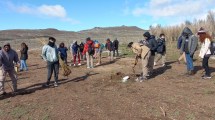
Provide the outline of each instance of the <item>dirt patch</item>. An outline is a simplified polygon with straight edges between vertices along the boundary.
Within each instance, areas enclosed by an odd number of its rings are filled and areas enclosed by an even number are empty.
[[[59,76],[60,84],[57,88],[52,86],[46,89],[41,87],[46,81],[47,70],[45,62],[41,60],[39,53],[35,52],[34,54],[30,54],[28,62],[29,67],[29,71],[18,73],[19,80],[18,85],[20,92],[16,94],[10,94],[11,90],[8,83],[11,85],[11,81],[7,77],[6,90],[9,94],[6,96],[0,96],[0,115],[1,119],[46,119],[83,120],[116,120],[120,119],[149,120],[170,120],[175,119],[180,120],[211,119],[215,119],[215,109],[214,96],[215,92],[214,79],[208,80],[202,80],[200,76],[202,75],[202,69],[199,69],[194,76],[187,76],[183,73],[187,72],[185,64],[178,64],[170,61],[167,67],[156,66],[154,77],[141,83],[139,82],[135,82],[135,80],[141,72],[140,62],[135,69],[135,75],[132,71],[132,63],[133,59],[129,58],[121,58],[112,63],[109,63],[108,58],[102,58],[103,65],[90,69],[86,69],[86,64],[82,61],[83,65],[79,67],[71,67],[72,73],[68,78],[61,75]],[[127,82],[123,83],[122,78],[128,75],[130,78]],[[200,68],[200,64],[197,60],[195,63],[196,68]],[[213,66],[215,66],[215,64],[211,62],[212,71],[214,72]]]

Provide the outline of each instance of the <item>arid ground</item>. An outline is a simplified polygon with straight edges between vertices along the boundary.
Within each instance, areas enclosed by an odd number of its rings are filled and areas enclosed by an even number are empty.
[[[39,52],[31,51],[29,54],[29,59],[27,62],[29,66],[29,71],[19,72],[18,75],[18,87],[20,90],[17,95],[10,94],[11,90],[11,83],[10,78],[7,77],[7,81],[5,85],[8,95],[0,97],[0,120],[7,120],[17,119],[28,120],[175,120],[215,120],[215,83],[214,78],[207,80],[200,79],[203,72],[200,61],[196,59],[195,64],[196,75],[192,76],[185,76],[186,68],[185,64],[179,64],[172,59],[167,61],[167,67],[156,66],[154,76],[145,82],[135,82],[135,79],[141,71],[141,63],[139,62],[135,69],[135,73],[132,72],[132,67],[135,59],[123,55],[112,63],[109,63],[108,58],[104,57],[102,60],[103,64],[92,69],[87,69],[85,64],[79,67],[70,67],[73,73],[67,78],[60,73],[59,79],[60,83],[59,87],[53,87],[53,84],[48,88],[44,88],[40,87],[46,82],[46,75],[47,73],[46,64],[40,57]],[[210,64],[212,71],[212,76],[214,76],[215,68],[214,60],[210,60]],[[127,82],[123,83],[122,78],[127,75],[131,77]]]

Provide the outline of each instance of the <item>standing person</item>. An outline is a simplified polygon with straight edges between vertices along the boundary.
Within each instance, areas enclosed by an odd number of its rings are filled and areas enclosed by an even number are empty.
[[[177,61],[179,65],[181,63],[179,62],[183,59],[185,64],[186,64],[186,60],[185,53],[184,51],[180,56]],[[182,39],[182,34],[178,39],[177,45],[177,49],[181,50],[179,49],[181,49]]]
[[[141,59],[142,63],[142,76],[136,79],[136,81],[142,82],[142,81],[147,79],[148,75],[148,65],[149,59],[151,52],[149,47],[147,47],[147,44],[137,43],[130,42],[128,45],[128,47],[132,49],[132,50],[136,55],[135,61],[135,65],[136,65],[139,58]]]
[[[54,77],[55,81],[54,86],[57,87],[58,85],[58,81],[59,67],[59,63],[58,50],[56,44],[55,46],[56,39],[53,37],[49,37],[49,41],[47,45],[44,45],[42,51],[42,55],[43,59],[47,62],[47,67],[48,71],[47,80],[46,84],[43,85],[43,87],[49,87],[50,81],[54,70]]]
[[[148,43],[149,49],[150,47],[151,54],[149,58],[148,68],[149,70],[148,69],[149,75],[151,75],[153,74],[153,70],[154,62],[155,54],[157,47],[157,40],[156,42],[155,37],[148,32],[145,32],[143,35],[145,39]]]
[[[8,43],[4,45],[2,50],[0,50],[0,95],[6,95],[5,88],[4,90],[4,85],[6,77],[7,72],[8,73],[13,85],[13,92],[17,92],[17,75],[14,68],[14,61],[17,66],[18,60],[19,62],[18,54],[12,49],[11,48],[10,44]]]
[[[84,43],[82,41],[79,45],[80,56],[81,60],[85,60],[87,58],[82,55],[84,48]]]
[[[72,47],[74,43],[74,40],[70,45],[69,50],[70,48],[71,59],[71,63],[74,59]]]
[[[209,70],[208,61],[210,57],[211,53],[211,51],[210,50],[212,37],[207,33],[206,32],[204,29],[204,28],[201,27],[199,31],[198,30],[199,39],[202,45],[201,46],[199,57],[201,57],[203,59],[202,64],[202,66],[205,70],[205,75],[202,76],[203,79],[210,79],[211,77],[210,68]]]
[[[117,37],[113,42],[113,56],[116,57],[117,56],[118,58],[119,54],[118,50],[119,44],[119,40],[118,42]],[[115,55],[115,53],[116,53],[116,54]]]
[[[93,56],[95,52],[94,45],[94,44],[90,37],[86,38],[86,41],[83,52],[83,53],[81,54],[86,55],[87,63],[87,68],[94,68],[93,61]]]
[[[110,54],[109,59],[110,57],[110,62],[113,61],[113,44],[110,40],[109,37],[106,41],[105,49],[106,48],[109,52]]]
[[[157,50],[157,56],[155,60],[154,65],[156,66],[158,61],[161,59],[162,59],[162,66],[164,67],[165,66],[166,58],[166,44],[165,35],[162,33],[161,33],[157,41],[158,45]]]
[[[80,59],[80,53],[79,49],[80,51],[80,47],[77,43],[77,41],[75,41],[72,47],[72,53],[73,51],[72,55],[73,53],[73,59],[74,57],[73,62],[73,66],[76,66],[76,58],[78,58],[78,66],[82,65],[81,64]]]
[[[21,46],[21,51],[20,49],[21,54],[20,59],[20,71],[24,71],[23,70],[27,71],[28,70],[26,61],[28,58],[28,45],[27,47],[26,43],[22,43]]]
[[[187,74],[190,75],[194,75],[194,71],[193,60],[191,56],[193,56],[193,55],[196,50],[198,44],[198,40],[196,36],[194,35],[193,34],[191,30],[187,27],[186,26],[183,30],[182,35],[181,53],[182,55],[184,51],[185,53],[185,55],[187,63]]]
[[[66,65],[67,65],[67,52],[68,50],[66,46],[65,48],[65,44],[63,43],[64,42],[60,43],[58,50],[60,52],[60,56],[62,60],[63,60]]]

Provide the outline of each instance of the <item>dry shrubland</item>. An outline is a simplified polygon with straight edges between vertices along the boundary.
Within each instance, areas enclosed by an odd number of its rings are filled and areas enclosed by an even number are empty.
[[[215,35],[215,12],[209,11],[207,15],[207,18],[205,20],[201,20],[200,18],[200,20],[194,19],[193,22],[189,21],[188,20],[183,23],[179,25],[171,26],[167,26],[163,27],[160,25],[154,26],[156,27],[150,26],[150,29],[151,33],[155,35],[155,36],[159,36],[161,34],[159,33],[164,33],[166,36],[167,40],[172,41],[173,41],[177,40],[180,35],[182,31],[185,26],[189,27],[193,32],[195,34],[196,34],[199,28],[202,27],[206,29],[209,33],[209,34],[213,36],[214,39]]]

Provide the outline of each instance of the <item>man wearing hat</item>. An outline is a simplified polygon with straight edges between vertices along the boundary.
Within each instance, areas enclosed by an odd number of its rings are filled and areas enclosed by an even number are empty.
[[[43,87],[49,87],[50,81],[54,70],[54,77],[55,81],[54,86],[56,87],[58,86],[58,82],[59,66],[59,59],[57,46],[55,45],[56,39],[53,37],[49,37],[49,41],[47,45],[43,46],[42,52],[42,56],[45,61],[47,62],[47,66],[48,70],[47,80],[46,84],[43,85]]]
[[[10,78],[11,78],[13,86],[13,92],[16,92],[17,90],[17,76],[14,68],[14,64],[15,62],[16,66],[19,61],[18,55],[17,52],[12,49],[11,48],[10,44],[8,43],[4,45],[2,50],[0,50],[0,95],[6,95],[6,93],[4,87],[4,85],[7,72],[8,73]]]

